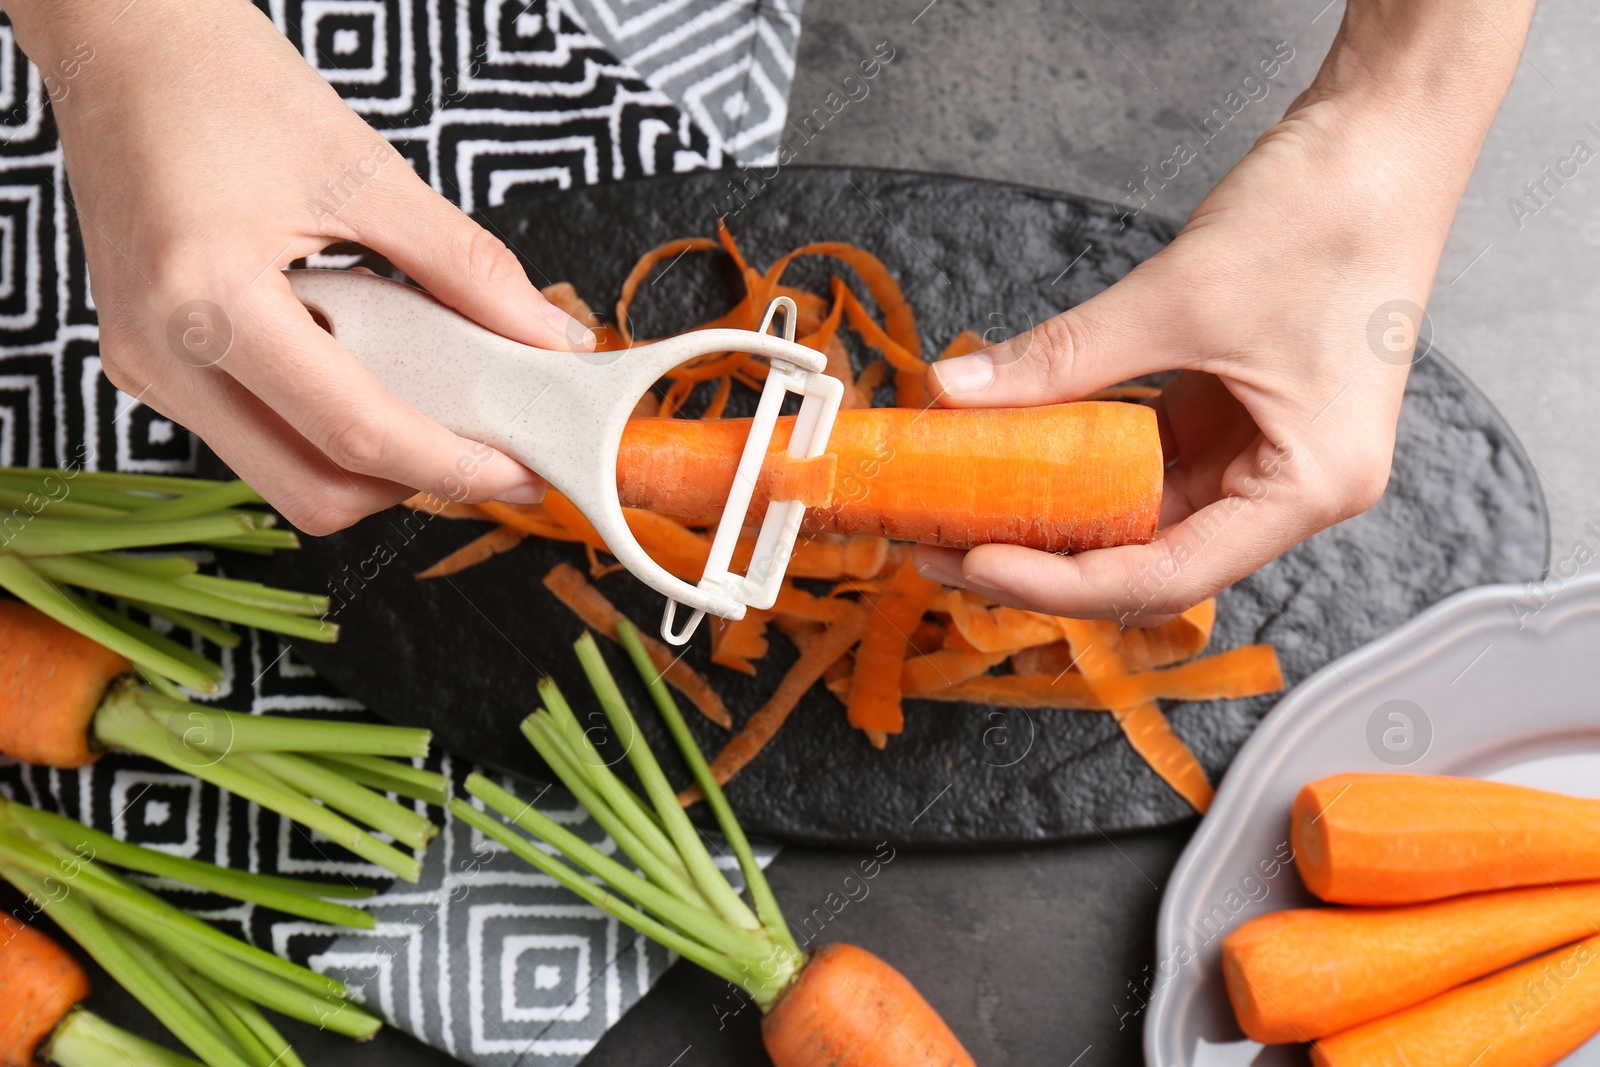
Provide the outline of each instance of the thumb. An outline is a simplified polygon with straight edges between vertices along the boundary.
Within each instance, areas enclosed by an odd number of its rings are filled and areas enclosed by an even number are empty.
[[[529,279],[518,257],[500,240],[427,185],[411,169],[397,165],[398,177],[382,195],[363,199],[350,221],[360,242],[382,254],[435,297],[486,328],[529,345],[556,350],[593,350],[596,337],[586,326],[545,299]]]
[[[1146,273],[1137,270],[1094,297],[1018,335],[978,352],[933,363],[928,373],[928,390],[942,405],[949,407],[1029,406],[1070,401],[1137,376],[1183,365],[1181,353],[1190,346],[1182,337],[1169,293],[1156,292]]]

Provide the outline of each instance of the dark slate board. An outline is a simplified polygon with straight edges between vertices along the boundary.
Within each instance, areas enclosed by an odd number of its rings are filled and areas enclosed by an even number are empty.
[[[1136,757],[1105,714],[1024,712],[908,701],[906,732],[880,754],[849,729],[834,699],[818,686],[763,755],[731,784],[730,795],[751,834],[791,841],[845,845],[990,846],[1058,840],[1168,825],[1193,813]],[[1536,476],[1510,432],[1483,397],[1438,353],[1427,353],[1410,376],[1389,492],[1372,511],[1312,538],[1223,595],[1212,649],[1265,640],[1278,647],[1289,682],[1296,682],[1453,592],[1482,583],[1538,579],[1547,559],[1548,523]],[[444,749],[534,779],[545,772],[516,729],[546,671],[577,695],[583,683],[567,648],[581,629],[541,586],[540,578],[558,558],[583,563],[576,550],[533,542],[448,581],[417,582],[411,575],[481,532],[482,527],[394,510],[271,561],[229,560],[229,571],[293,587],[334,591],[342,599],[340,644],[300,648],[302,657],[340,688],[391,721],[431,726]],[[1124,229],[1110,204],[1000,184],[925,174],[793,167],[729,221],[749,258],[761,266],[804,241],[847,239],[880,254],[900,280],[935,351],[965,327],[1011,334],[1101,290],[1170,240],[1174,226],[1140,216]],[[598,308],[608,308],[640,251],[676,236],[708,233],[727,202],[727,174],[701,173],[576,191],[497,207],[487,217],[541,284],[568,279]],[[634,312],[640,334],[653,336],[690,325],[730,300],[728,261],[720,255],[686,257],[647,287]],[[1216,779],[1275,697],[1169,707],[1176,727]],[[687,659],[712,676],[738,720],[758,707],[792,654],[776,634],[769,667],[758,681],[709,665],[706,637],[695,640]],[[660,617],[661,599],[623,573],[603,579],[602,589],[649,630]],[[700,742],[712,752],[724,735],[694,718]],[[671,751],[663,730],[646,715],[658,752]],[[821,265],[803,263],[812,285],[826,284]]]

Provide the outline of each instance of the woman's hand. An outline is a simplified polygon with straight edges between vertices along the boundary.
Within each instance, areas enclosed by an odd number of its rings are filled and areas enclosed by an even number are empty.
[[[1494,109],[1504,93],[1526,23],[1495,25],[1425,1],[1397,14],[1352,0],[1337,41],[1315,83],[1204,200],[1172,244],[1099,295],[1026,333],[980,353],[934,365],[929,390],[946,406],[1027,406],[1071,400],[1137,376],[1169,369],[1182,371],[1156,402],[1167,463],[1161,530],[1154,542],[1067,556],[1002,545],[917,551],[921,573],[1009,604],[1060,614],[1153,625],[1239,580],[1316,531],[1363,511],[1379,499],[1389,475],[1400,403],[1425,304],[1449,224]],[[1452,23],[1482,22],[1467,48]],[[1431,9],[1440,22],[1426,24],[1418,9]]]
[[[380,252],[440,299],[492,330],[532,345],[561,349],[593,347],[590,331],[542,299],[509,249],[424,184],[400,155],[345,104],[262,15],[245,0],[143,0],[125,7],[72,0],[13,0],[7,4],[23,47],[42,69],[54,66],[51,56],[90,55],[55,99],[70,184],[85,239],[106,375],[120,390],[197,432],[228,464],[303,531],[326,534],[422,489],[459,501],[539,499],[544,486],[532,472],[490,447],[457,437],[393,396],[314,322],[289,289],[281,268],[334,242],[353,241]]]

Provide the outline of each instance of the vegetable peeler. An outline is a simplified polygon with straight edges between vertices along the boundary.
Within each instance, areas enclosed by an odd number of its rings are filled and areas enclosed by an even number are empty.
[[[746,575],[732,574],[730,564],[783,401],[790,392],[802,397],[788,449],[792,457],[809,459],[823,454],[842,398],[843,383],[825,373],[825,355],[795,343],[796,308],[787,296],[771,301],[759,330],[705,329],[624,350],[598,353],[548,351],[519,343],[483,328],[414,286],[366,273],[305,269],[286,271],[292,291],[387,390],[456,434],[493,446],[538,473],[590,520],[612,555],[634,575],[667,598],[660,631],[674,646],[686,643],[707,613],[737,621],[748,607],[769,609],[775,602],[801,523],[805,506],[798,500],[772,500],[763,518]],[[742,350],[767,357],[771,365],[701,579],[693,585],[669,573],[648,555],[630,531],[616,488],[616,463],[624,426],[639,399],[670,370],[699,355]],[[680,604],[693,611],[680,629],[676,617]],[[780,310],[782,335],[770,332]]]

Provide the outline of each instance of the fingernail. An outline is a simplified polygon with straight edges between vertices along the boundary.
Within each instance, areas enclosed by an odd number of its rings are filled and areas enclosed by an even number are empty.
[[[501,492],[495,499],[500,502],[511,504],[534,504],[542,501],[546,493],[546,488],[543,482],[528,482],[508,488]]]
[[[1010,592],[981,580],[968,578],[965,582],[965,588],[991,601],[1002,601],[1013,596]]]
[[[917,573],[925,579],[958,588],[963,585],[962,575],[958,569],[953,570],[937,562],[930,561],[919,564],[916,568]]]
[[[548,323],[565,337],[569,346],[574,349],[593,349],[597,342],[595,334],[574,317],[552,305],[545,305],[541,310],[541,314]]]
[[[934,366],[941,391],[953,395],[969,394],[980,391],[990,385],[994,378],[994,362],[987,353],[977,353],[939,361]]]

